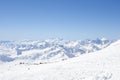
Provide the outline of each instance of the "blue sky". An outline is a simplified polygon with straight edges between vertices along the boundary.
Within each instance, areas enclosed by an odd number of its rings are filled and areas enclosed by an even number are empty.
[[[41,39],[56,38],[71,39],[69,40],[86,39],[88,38],[93,39],[99,37],[106,37],[110,39],[119,39],[120,37],[120,1],[118,0],[0,0],[0,40],[13,40],[32,39]]]

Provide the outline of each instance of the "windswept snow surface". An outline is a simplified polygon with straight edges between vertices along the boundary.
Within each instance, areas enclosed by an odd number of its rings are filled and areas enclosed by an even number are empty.
[[[108,40],[104,38],[100,39],[92,40],[87,39],[89,40],[79,41],[81,40],[75,41],[70,41],[59,39],[50,39],[42,41],[37,41],[39,40],[34,41],[30,40],[16,41],[0,41],[0,60],[5,62],[9,61],[8,62],[15,60],[23,60],[27,61],[26,60],[31,62],[32,61],[48,61],[46,62],[51,61],[49,62],[64,60],[62,59],[67,59],[72,58],[78,56],[82,54],[88,53],[100,50],[108,46],[112,41]],[[5,60],[3,58],[4,56]]]
[[[109,46],[108,47],[98,51],[92,53],[81,55],[78,57],[72,58],[68,60],[61,61],[56,63],[38,64],[21,64],[17,63],[20,61],[5,62],[1,62],[0,65],[0,80],[120,80],[120,40],[117,41],[113,43]]]

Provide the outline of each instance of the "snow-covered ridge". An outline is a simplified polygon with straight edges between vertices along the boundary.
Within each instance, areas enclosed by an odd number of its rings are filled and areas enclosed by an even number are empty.
[[[72,58],[76,56],[78,56],[82,54],[93,52],[100,50],[106,47],[111,43],[113,42],[104,38],[100,39],[98,38],[95,40],[89,40],[89,39],[81,41],[82,40],[71,41],[60,39],[50,39],[42,41],[36,40],[31,40],[15,41],[0,41],[0,59],[1,61],[5,61],[22,60],[45,60],[49,61],[48,60],[52,61],[56,60],[55,61],[71,58]]]
[[[36,64],[38,65],[30,64],[19,64],[19,63],[15,61],[8,63],[1,63],[0,66],[0,79],[3,80],[120,80],[120,40],[117,41],[111,44],[107,47],[101,50],[87,54],[83,55],[78,56],[80,57],[75,57],[68,60],[62,61],[56,63],[44,64]]]

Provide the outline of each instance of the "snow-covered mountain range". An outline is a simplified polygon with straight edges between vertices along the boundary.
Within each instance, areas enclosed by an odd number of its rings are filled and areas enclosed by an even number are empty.
[[[81,55],[78,57],[71,58],[67,60],[58,62],[57,63],[39,64],[20,64],[16,61],[6,62],[8,63],[2,62],[0,64],[0,80],[120,80],[120,40],[119,40],[112,43],[107,47],[101,50],[87,54]]]
[[[29,40],[17,41],[0,41],[0,60],[4,62],[12,61],[16,60],[37,61],[41,60],[48,61],[57,61],[66,59],[71,58],[78,56],[82,54],[93,52],[100,50],[106,47],[112,43],[113,42],[104,38],[101,39],[97,38],[96,40],[92,40],[86,39],[88,40],[82,40],[84,41],[80,40],[72,41],[60,39],[50,39],[42,41],[36,40],[37,41],[33,40]]]

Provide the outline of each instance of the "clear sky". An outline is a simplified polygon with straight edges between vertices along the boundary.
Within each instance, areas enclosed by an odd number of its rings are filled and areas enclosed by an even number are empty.
[[[0,40],[13,40],[32,39],[41,39],[56,38],[71,39],[69,40],[86,39],[88,38],[93,39],[99,37],[106,37],[110,39],[116,39],[120,38],[120,0],[0,0]]]

